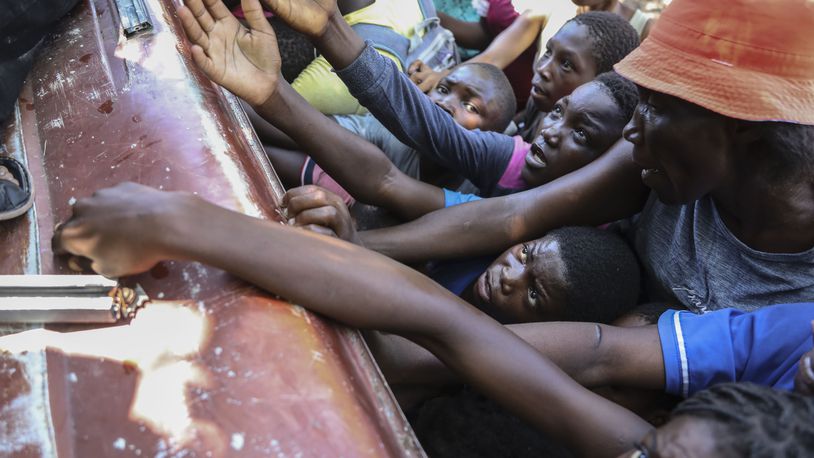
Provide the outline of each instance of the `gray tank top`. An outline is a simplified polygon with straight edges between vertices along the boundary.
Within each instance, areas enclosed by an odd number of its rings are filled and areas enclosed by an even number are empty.
[[[632,235],[635,247],[644,267],[646,292],[650,300],[679,303],[697,314],[724,308],[736,308],[747,312],[770,304],[814,301],[814,248],[798,253],[769,253],[757,251],[745,245],[732,234],[720,218],[712,199],[708,196],[689,205],[663,205],[652,192],[643,212],[634,219]]]

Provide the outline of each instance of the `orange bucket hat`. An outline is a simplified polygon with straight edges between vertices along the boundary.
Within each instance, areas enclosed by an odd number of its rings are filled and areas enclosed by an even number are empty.
[[[648,36],[640,46],[614,67],[617,72],[644,88],[671,95],[733,118],[757,121],[781,121],[814,125],[814,0],[674,0],[664,11]]]

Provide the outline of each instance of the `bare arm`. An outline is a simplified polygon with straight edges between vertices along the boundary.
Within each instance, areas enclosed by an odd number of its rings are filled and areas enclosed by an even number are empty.
[[[280,59],[273,30],[265,19],[250,19],[248,30],[227,12],[223,13],[216,6],[217,2],[209,2],[207,9],[199,2],[189,2],[190,9],[197,14],[188,14],[189,10],[181,10],[182,23],[193,44],[193,56],[196,62],[213,81],[223,86],[243,99],[263,118],[278,128],[302,149],[309,152],[330,175],[358,200],[387,208],[406,219],[412,219],[444,206],[444,193],[441,189],[413,179],[400,172],[376,146],[344,129],[315,109],[285,82],[279,73]],[[234,43],[235,51],[227,49],[231,39]],[[230,33],[246,39],[236,41]]]
[[[111,277],[145,271],[160,260],[175,259],[197,261],[220,268],[321,314],[358,328],[377,329],[402,335],[422,345],[468,382],[550,435],[559,438],[584,456],[615,456],[641,438],[652,427],[631,412],[583,388],[549,360],[511,332],[422,275],[390,259],[348,243],[227,210],[188,194],[168,193],[130,183],[100,191],[76,204],[73,217],[56,233],[57,249],[90,258],[96,271]],[[320,278],[320,282],[302,282],[302,278]]]
[[[514,244],[539,237],[554,228],[570,225],[598,225],[633,215],[643,207],[647,193],[640,179],[640,168],[633,163],[630,156],[632,145],[622,140],[597,160],[580,169],[540,187],[504,197],[486,199],[436,211],[404,225],[359,233],[359,239],[364,246],[404,262],[413,262],[496,253]]]
[[[462,21],[439,11],[438,14],[442,26],[452,32],[458,45],[467,48],[481,50],[485,49],[490,44],[492,37],[488,34],[483,25],[480,21],[472,22]]]
[[[262,105],[254,107],[258,113],[291,137],[303,150],[308,152],[326,172],[359,201],[387,208],[406,220],[411,220],[430,212],[444,207],[444,194],[442,189],[417,180],[402,173],[378,147],[345,129],[312,107],[281,78],[277,92]]]
[[[564,323],[530,323],[505,326],[510,330],[538,350],[577,382],[586,387],[617,386],[664,390],[664,367],[657,327],[653,325],[626,328],[590,323]],[[369,333],[366,339],[389,383],[443,385],[460,381],[446,366],[428,351],[404,338],[391,334]]]
[[[514,20],[511,25],[495,37],[486,50],[473,58],[468,62],[479,62],[492,64],[503,69],[520,56],[529,46],[533,45],[541,31],[546,17],[525,12]]]

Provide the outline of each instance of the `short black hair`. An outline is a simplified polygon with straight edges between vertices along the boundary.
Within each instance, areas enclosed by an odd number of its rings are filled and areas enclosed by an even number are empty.
[[[614,71],[611,71],[600,74],[593,81],[600,84],[605,92],[613,99],[620,110],[620,115],[626,124],[631,119],[634,111],[639,102],[639,97],[637,88],[635,84]]]
[[[613,70],[613,65],[619,62],[639,45],[639,38],[638,34],[628,21],[614,13],[602,11],[590,11],[576,16],[567,23],[573,22],[587,27],[592,44],[592,55],[596,62],[598,74]]]
[[[617,234],[611,231],[590,227],[575,226],[562,228],[547,233],[558,242],[561,258],[565,266],[566,296],[567,305],[563,318],[568,321],[583,321],[608,323],[635,306],[639,295],[641,271],[637,258],[627,243]]]
[[[476,62],[465,62],[456,66],[454,70],[463,66],[471,66],[477,69],[480,74],[488,81],[492,84],[495,92],[494,105],[497,109],[495,116],[494,125],[489,125],[487,130],[492,130],[498,132],[503,132],[512,120],[517,110],[515,95],[510,82],[502,70],[492,64]]]
[[[755,127],[759,134],[759,138],[753,150],[754,154],[758,155],[758,160],[767,165],[764,169],[766,178],[773,183],[783,182],[791,178],[802,178],[814,183],[814,126],[784,122],[760,121],[739,121]]]
[[[719,450],[726,456],[765,458],[775,457],[810,456],[814,447],[814,398],[750,383],[726,383],[717,385],[697,393],[681,403],[673,410],[672,417],[685,416],[708,419],[716,423],[715,439]]]

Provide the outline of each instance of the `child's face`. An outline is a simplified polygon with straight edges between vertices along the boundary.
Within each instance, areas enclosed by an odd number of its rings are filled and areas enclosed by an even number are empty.
[[[485,80],[476,67],[468,65],[461,65],[440,81],[436,87],[429,94],[430,99],[437,105],[449,113],[455,120],[459,124],[466,129],[471,130],[477,129],[490,130],[496,122],[497,110],[493,101],[497,95],[492,84]]]
[[[549,112],[556,101],[569,94],[577,87],[594,79],[597,74],[597,66],[592,54],[592,44],[588,27],[574,22],[568,22],[547,42],[545,52],[537,61],[532,82],[532,87],[530,95],[536,108],[542,112]]]
[[[535,139],[526,157],[521,176],[529,187],[535,187],[546,183],[588,164],[609,148],[620,137],[626,121],[619,114],[619,109],[612,97],[605,92],[600,83],[592,82],[578,87],[572,94],[559,100],[543,120],[541,132]]]
[[[562,319],[566,300],[565,266],[562,260],[558,242],[549,236],[530,242],[516,245],[505,252],[479,277],[474,286],[474,297],[483,304],[493,309],[500,317],[512,322],[525,322],[548,321]]]

